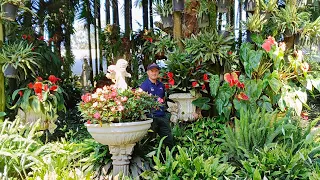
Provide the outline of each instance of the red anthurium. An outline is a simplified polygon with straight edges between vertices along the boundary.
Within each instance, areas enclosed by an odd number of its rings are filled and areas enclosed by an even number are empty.
[[[192,87],[197,87],[198,86],[198,82],[194,81],[193,83],[192,81]]]
[[[169,89],[170,88],[169,84],[165,84],[164,83],[165,89]]]
[[[23,91],[20,90],[18,93],[20,96],[21,98],[23,95]]]
[[[50,87],[50,91],[57,91],[58,87],[59,86],[53,85],[55,86]]]
[[[243,92],[239,92],[241,93],[237,95],[237,99],[240,100],[249,100],[249,97]]]
[[[173,78],[174,74],[172,72],[168,72],[167,75],[167,76],[170,78],[168,79]]]
[[[274,38],[270,36],[269,35],[268,39],[265,40],[262,46],[262,48],[266,50],[268,53],[271,49],[272,45],[276,44],[276,42]]]
[[[42,94],[42,83],[40,82],[36,82],[33,87],[36,94]]]
[[[22,35],[23,40],[24,39],[27,39],[27,35],[23,34],[25,35]]]
[[[204,89],[205,91],[206,87],[203,83],[202,88],[203,91]]]
[[[234,72],[233,71],[230,75],[230,73],[226,73],[224,76],[224,80],[228,82],[230,86],[231,87],[235,85],[239,82],[238,77],[238,75]]]
[[[169,79],[168,83],[173,86],[175,83],[174,79]]]
[[[240,81],[235,85],[239,88],[243,88],[242,89],[244,88],[244,83],[241,83]]]
[[[59,80],[61,80],[53,75],[50,75],[48,79],[50,80],[48,81],[50,81],[54,84]]]
[[[34,87],[33,83],[30,82],[28,85],[28,88],[33,89],[33,85]]]
[[[204,74],[203,76],[203,80],[206,81],[210,80],[209,79],[208,74]]]

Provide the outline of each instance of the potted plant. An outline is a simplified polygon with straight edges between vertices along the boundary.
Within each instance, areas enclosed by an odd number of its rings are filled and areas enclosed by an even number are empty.
[[[161,18],[163,25],[164,28],[172,27],[173,25],[173,15],[172,17],[173,9],[172,4],[167,2],[162,2],[158,1],[160,2],[155,3],[155,13],[156,13],[161,16]]]
[[[1,2],[2,8],[3,13],[4,11],[4,16],[10,20],[14,21],[17,15],[17,12],[19,7],[24,5],[25,0],[2,0]]]
[[[64,100],[63,93],[63,89],[56,84],[60,79],[54,76],[55,75],[50,75],[48,80],[44,80],[40,77],[36,78],[35,82],[30,82],[26,87],[15,90],[12,95],[12,99],[15,100],[14,106],[10,109],[19,108],[23,111],[18,113],[25,119],[26,123],[28,124],[32,123],[40,118],[42,126],[41,127],[42,130],[47,129],[54,131],[55,127],[54,123],[57,118],[58,111],[65,110]]]
[[[255,14],[249,14],[249,16],[244,24],[247,30],[247,41],[250,42],[251,42],[251,34],[254,33],[260,33],[262,31],[263,27],[267,22],[267,19],[265,18],[265,14],[253,13]]]
[[[110,152],[112,154],[113,164],[113,174],[117,176],[121,171],[124,175],[128,175],[129,165],[133,148],[136,142],[140,140],[146,135],[147,131],[151,126],[153,120],[146,117],[146,113],[150,112],[152,108],[155,109],[161,104],[156,101],[156,97],[149,94],[139,89],[117,89],[115,85],[110,86],[105,86],[102,88],[97,88],[94,93],[86,93],[81,97],[82,101],[78,105],[79,109],[84,120],[87,121],[86,125],[89,132],[96,141],[109,146]]]
[[[33,51],[33,47],[32,44],[27,44],[26,42],[20,41],[22,42],[7,43],[3,45],[0,51],[0,64],[3,64],[2,71],[10,77],[14,77],[22,79],[27,76],[27,74],[31,73],[35,75],[35,70],[40,67],[39,66],[35,58],[37,54]],[[9,70],[18,72],[16,73],[18,74],[8,74]]]
[[[201,91],[206,93],[206,83],[209,81],[207,72],[199,66],[198,62],[193,61],[190,57],[186,52],[181,52],[176,50],[168,54],[168,59],[166,62],[166,67],[165,72],[162,72],[162,79],[169,94],[169,99],[175,101],[176,105],[170,103],[169,106],[176,106],[180,108],[177,111],[177,119],[184,121],[192,121],[197,118],[196,107],[191,102],[196,99],[200,96]],[[169,107],[169,108],[174,110],[174,108]]]

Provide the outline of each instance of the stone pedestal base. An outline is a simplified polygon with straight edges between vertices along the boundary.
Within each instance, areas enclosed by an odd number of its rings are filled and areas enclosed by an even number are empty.
[[[133,147],[135,146],[135,142],[134,144],[118,145],[109,146],[110,153],[112,154],[112,158],[110,158],[114,161],[112,162],[113,166],[113,175],[114,177],[120,173],[121,173],[125,176],[128,176],[129,174],[129,167],[132,151],[133,153]]]

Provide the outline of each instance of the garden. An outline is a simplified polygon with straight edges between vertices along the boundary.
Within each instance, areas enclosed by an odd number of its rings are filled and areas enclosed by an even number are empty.
[[[320,1],[314,0],[303,1],[295,0],[248,0],[244,1],[218,0],[143,0],[134,2],[125,0],[122,8],[118,1],[76,0],[1,0],[0,27],[0,179],[54,180],[58,179],[156,179],[209,179],[234,180],[238,179],[263,180],[305,179],[320,180],[320,138],[319,134],[320,118]],[[80,77],[72,73],[75,58],[72,49],[72,36],[75,32],[74,23],[79,20],[84,22],[87,32],[88,59],[83,61],[83,71]],[[162,138],[153,131],[151,125],[154,120],[147,115],[153,110],[166,109],[174,142],[174,147],[166,147],[166,137]],[[155,62],[160,68],[159,81],[164,84],[165,95],[163,100],[138,88],[147,77],[147,66]],[[138,32],[132,29],[132,5],[141,8],[143,21]],[[105,8],[106,22],[101,21],[101,6]],[[119,16],[123,16],[124,30],[120,27]],[[156,17],[160,17],[160,21],[154,21]],[[102,64],[107,64],[106,70]]]

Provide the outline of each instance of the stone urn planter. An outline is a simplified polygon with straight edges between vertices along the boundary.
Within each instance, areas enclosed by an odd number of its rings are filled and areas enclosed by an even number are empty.
[[[169,105],[168,103],[170,111],[172,115],[172,117],[171,121],[181,120],[184,121],[192,121],[196,119],[196,106],[192,104],[192,101],[196,99],[197,98],[193,96],[189,93],[176,93],[169,95],[169,99],[173,100],[176,103]],[[172,119],[175,118],[177,119]]]
[[[21,118],[23,123],[28,126],[34,126],[34,125],[40,118],[40,123],[38,128],[36,129],[40,130],[44,130],[48,129],[50,133],[53,133],[56,127],[57,127],[54,122],[57,120],[58,116],[54,117],[53,119],[47,120],[45,115],[41,113],[37,113],[32,110],[29,110],[25,112],[23,110],[19,109],[17,115]]]
[[[85,124],[89,132],[96,141],[102,144],[109,146],[110,153],[112,154],[113,166],[113,176],[118,175],[121,171],[126,177],[129,173],[129,167],[132,151],[133,153],[133,148],[137,142],[141,140],[147,133],[149,128],[151,127],[152,119],[148,119],[150,120],[136,122],[114,123],[104,124],[103,123],[101,127],[99,124]]]

